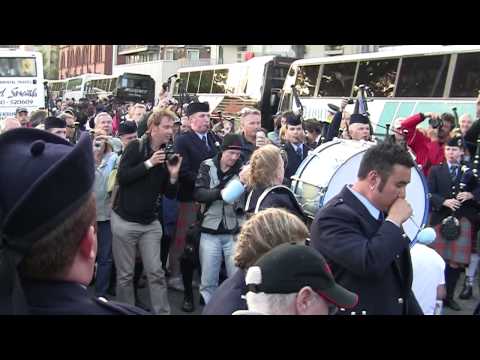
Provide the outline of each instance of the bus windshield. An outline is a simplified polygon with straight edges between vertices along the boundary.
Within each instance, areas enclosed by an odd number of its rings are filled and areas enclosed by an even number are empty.
[[[36,77],[37,75],[36,62],[35,58],[8,57],[3,57],[5,58],[0,58],[0,77]]]

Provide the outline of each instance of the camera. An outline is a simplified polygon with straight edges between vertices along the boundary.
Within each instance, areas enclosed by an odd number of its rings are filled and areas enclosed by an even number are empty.
[[[171,143],[170,143],[166,145],[164,149],[166,157],[166,160],[169,165],[174,166],[179,162],[179,158],[177,154],[175,153],[174,149],[174,145]]]
[[[353,98],[349,98],[347,104],[354,104],[354,99]]]
[[[443,126],[443,120],[440,118],[437,119],[429,118],[429,124],[433,129],[442,128]]]

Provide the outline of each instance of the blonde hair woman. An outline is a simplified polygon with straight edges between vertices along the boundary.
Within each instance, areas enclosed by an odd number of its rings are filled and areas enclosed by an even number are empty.
[[[234,263],[239,269],[233,276],[224,281],[212,296],[210,300],[203,310],[203,315],[231,315],[234,311],[241,310],[247,310],[247,304],[243,297],[247,291],[245,280],[245,274],[249,267],[253,264],[264,254],[273,248],[281,244],[289,242],[295,242],[304,243],[309,237],[309,231],[305,224],[295,216],[285,210],[279,209],[271,208],[259,212],[251,217],[243,226],[238,236],[234,256]]]
[[[251,157],[249,169],[246,178],[247,186],[250,191],[246,198],[245,210],[247,214],[252,214],[260,210],[271,208],[283,208],[298,216],[302,220],[306,220],[305,214],[288,187],[282,186],[284,180],[285,166],[286,165],[280,149],[273,145],[267,145],[255,150]]]

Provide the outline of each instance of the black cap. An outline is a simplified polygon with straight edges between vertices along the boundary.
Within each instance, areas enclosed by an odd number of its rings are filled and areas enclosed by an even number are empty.
[[[356,123],[365,124],[369,124],[369,118],[361,114],[355,113],[351,115],[349,123],[350,125]]]
[[[303,124],[302,123],[301,118],[300,116],[293,113],[287,113],[285,116],[287,125],[295,126]]]
[[[66,122],[64,119],[56,117],[47,117],[44,121],[45,130],[47,130],[53,128],[66,128]]]
[[[187,105],[186,114],[188,116],[190,116],[198,112],[209,112],[210,108],[209,107],[209,103],[207,102],[193,102]]]
[[[454,147],[458,147],[462,148],[464,143],[463,144],[463,140],[461,136],[455,136],[451,138],[450,138],[447,143],[447,146]]]
[[[137,132],[137,125],[135,121],[124,121],[119,124],[118,136],[135,133]]]
[[[0,136],[0,260],[0,292],[3,298],[0,302],[0,313],[9,313],[14,311],[18,294],[11,290],[18,287],[16,265],[29,251],[34,243],[50,232],[87,201],[92,193],[95,177],[95,170],[92,143],[87,133],[83,133],[75,146],[71,145],[67,140],[45,131],[36,129],[21,128],[8,131]]]
[[[24,112],[28,113],[28,109],[24,107],[18,107],[16,110],[16,114],[20,114],[18,113]]]
[[[229,150],[242,150],[243,148],[242,138],[241,135],[237,134],[228,134],[223,138],[223,142],[221,147],[222,151]]]
[[[288,243],[277,246],[261,257],[253,266],[248,269],[246,277],[246,284],[249,290],[255,292],[263,292],[269,294],[283,294],[296,293],[306,286],[310,287],[330,302],[342,308],[353,308],[358,302],[358,296],[339,285],[335,281],[331,271],[324,257],[316,250],[308,246],[292,243]]]

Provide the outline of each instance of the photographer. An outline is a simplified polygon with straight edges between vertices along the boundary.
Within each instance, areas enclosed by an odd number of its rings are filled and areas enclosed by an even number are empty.
[[[412,149],[416,156],[416,161],[422,168],[426,176],[428,176],[430,169],[433,165],[438,165],[444,161],[444,145],[450,138],[450,131],[453,129],[455,122],[453,115],[445,113],[440,116],[434,113],[418,113],[407,118],[401,122],[401,132],[406,131],[406,135],[407,145]],[[429,118],[429,127],[426,134],[416,126],[427,118]]]
[[[239,134],[229,134],[224,139],[220,153],[213,158],[203,161],[199,169],[199,173],[195,183],[194,200],[206,205],[201,226],[201,234],[199,250],[200,262],[202,269],[200,293],[205,303],[207,303],[218,286],[220,269],[223,255],[225,259],[226,268],[228,277],[232,276],[236,269],[233,262],[234,236],[239,230],[239,222],[237,218],[236,208],[239,204],[238,201],[231,204],[224,201],[221,192],[228,182],[234,179],[239,179],[238,175],[242,164],[241,160],[242,140]],[[190,300],[193,306],[193,296]],[[185,292],[185,296],[190,295]]]
[[[148,128],[146,134],[139,140],[133,140],[126,148],[122,156],[117,175],[119,184],[119,190],[113,208],[111,219],[113,238],[113,253],[117,271],[117,296],[119,300],[131,304],[135,303],[133,280],[136,247],[138,244],[148,283],[150,295],[150,300],[154,314],[170,314],[170,307],[168,302],[166,281],[160,258],[160,243],[162,236],[162,227],[156,214],[157,204],[157,198],[162,195],[172,198],[176,197],[178,187],[177,182],[182,161],[180,156],[173,157],[178,161],[168,161],[165,147],[172,137],[175,115],[167,111],[156,111],[151,114],[148,120]]]

